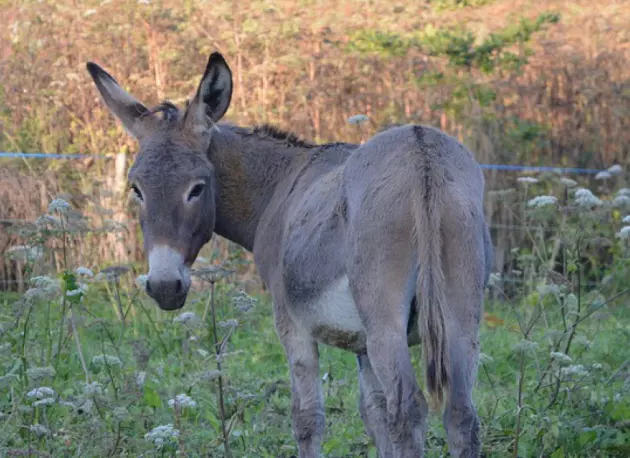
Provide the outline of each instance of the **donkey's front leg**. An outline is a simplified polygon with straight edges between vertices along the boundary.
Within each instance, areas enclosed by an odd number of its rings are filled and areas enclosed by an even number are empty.
[[[324,404],[321,383],[319,375],[319,356],[317,343],[308,335],[300,332],[287,314],[276,307],[276,323],[277,331],[286,353],[290,369],[292,386],[292,422],[294,435],[298,443],[299,458],[316,458],[320,456],[321,445],[325,428]]]

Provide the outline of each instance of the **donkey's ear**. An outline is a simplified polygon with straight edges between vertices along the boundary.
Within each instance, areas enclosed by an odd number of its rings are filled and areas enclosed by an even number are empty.
[[[196,131],[200,128],[205,130],[208,126],[208,117],[212,123],[219,121],[223,116],[227,110],[230,104],[232,93],[232,74],[228,65],[220,53],[214,52],[210,56],[204,73],[195,96],[188,108],[186,114],[186,123]]]
[[[141,103],[123,89],[120,86],[115,79],[99,66],[92,62],[88,62],[86,66],[98,89],[105,103],[112,113],[120,120],[127,131],[132,135],[139,140],[147,134],[155,120],[154,116],[150,114],[148,109]]]

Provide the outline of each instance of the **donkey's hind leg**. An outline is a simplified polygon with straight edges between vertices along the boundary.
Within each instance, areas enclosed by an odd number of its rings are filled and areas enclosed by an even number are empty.
[[[479,419],[472,398],[473,387],[476,379],[479,349],[479,328],[482,312],[486,262],[481,227],[481,223],[470,222],[464,231],[453,226],[446,228],[445,239],[452,243],[445,243],[445,260],[444,265],[449,316],[446,326],[450,365],[449,370],[449,383],[443,421],[447,434],[447,439],[451,456],[459,458],[475,458],[479,456],[481,448]]]
[[[386,430],[392,446],[391,458],[423,457],[425,425],[428,409],[427,402],[418,385],[411,361],[407,338],[407,324],[410,307],[415,291],[416,276],[412,251],[401,242],[411,237],[400,237],[390,242],[388,250],[374,250],[370,229],[362,231],[361,236],[350,245],[348,274],[353,295],[366,332],[367,354],[375,375],[383,390],[386,401]],[[368,236],[365,241],[362,236]]]
[[[382,388],[375,374],[367,355],[358,355],[357,360],[359,383],[359,408],[366,430],[374,442],[378,450],[379,457],[384,458],[392,456],[392,448],[387,429],[387,420],[386,399]]]

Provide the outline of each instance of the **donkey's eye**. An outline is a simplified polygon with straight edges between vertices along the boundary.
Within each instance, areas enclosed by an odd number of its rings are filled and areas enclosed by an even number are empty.
[[[190,192],[188,197],[188,201],[190,201],[195,198],[200,196],[202,193],[204,189],[204,184],[199,183],[194,186]]]
[[[131,188],[133,191],[136,197],[141,201],[143,201],[143,198],[142,193],[138,187],[135,184],[131,186]]]

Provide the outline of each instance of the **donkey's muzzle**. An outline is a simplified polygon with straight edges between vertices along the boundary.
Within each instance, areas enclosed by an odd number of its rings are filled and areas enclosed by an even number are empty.
[[[185,303],[188,290],[188,287],[184,285],[182,279],[175,279],[151,281],[149,278],[146,283],[146,293],[155,300],[161,309],[166,310],[176,310],[182,308]]]
[[[161,309],[166,310],[176,310],[182,308],[185,302],[190,286],[190,275],[188,267],[184,266],[183,257],[180,252],[166,245],[160,245],[152,248],[149,254],[149,271],[146,286],[146,293],[155,300]]]

